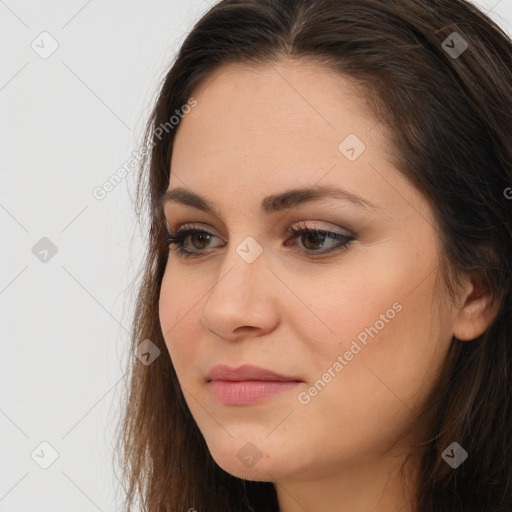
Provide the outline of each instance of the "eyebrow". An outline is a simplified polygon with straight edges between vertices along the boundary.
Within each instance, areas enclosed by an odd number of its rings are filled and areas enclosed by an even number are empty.
[[[270,195],[264,198],[261,203],[260,209],[262,213],[271,214],[284,210],[293,208],[301,204],[316,201],[325,198],[330,197],[347,201],[353,204],[376,211],[381,209],[369,201],[355,194],[335,186],[323,185],[316,186],[290,189],[278,194]],[[164,208],[169,203],[177,203],[196,208],[206,213],[212,214],[221,217],[220,210],[212,203],[205,198],[196,193],[181,187],[178,187],[164,192],[159,201],[160,208]]]

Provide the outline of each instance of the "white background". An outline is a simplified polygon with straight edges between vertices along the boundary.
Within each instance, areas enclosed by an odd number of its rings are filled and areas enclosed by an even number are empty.
[[[120,510],[120,492],[112,462],[113,429],[117,421],[135,292],[134,283],[146,237],[143,227],[137,226],[134,208],[136,169],[100,201],[93,196],[94,187],[101,187],[140,147],[142,130],[162,79],[187,32],[209,7],[208,0],[123,1],[77,0],[68,1],[0,0],[0,156],[1,168],[0,207],[0,512],[87,512]],[[508,32],[512,34],[512,0],[482,0],[477,3]],[[31,250],[45,236],[58,250],[43,263]],[[40,442],[50,443],[59,456],[47,470],[37,465],[51,462],[52,450]],[[59,46],[48,58],[42,58],[31,46],[44,55],[54,44]]]

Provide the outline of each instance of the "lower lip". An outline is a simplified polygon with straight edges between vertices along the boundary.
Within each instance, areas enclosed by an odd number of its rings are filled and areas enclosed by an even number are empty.
[[[208,386],[215,399],[219,402],[225,405],[249,405],[261,402],[279,393],[292,389],[301,382],[295,381],[228,381],[217,380],[208,382]]]

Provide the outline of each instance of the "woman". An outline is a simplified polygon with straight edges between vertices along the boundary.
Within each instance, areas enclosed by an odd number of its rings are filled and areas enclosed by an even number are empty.
[[[223,0],[209,10],[190,32],[165,79],[145,135],[149,153],[140,170],[139,207],[147,205],[151,223],[148,252],[134,320],[133,361],[120,445],[128,484],[126,508],[138,498],[146,511],[191,511],[492,512],[512,510],[511,432],[512,318],[511,288],[512,220],[512,44],[504,32],[474,6],[461,0]]]

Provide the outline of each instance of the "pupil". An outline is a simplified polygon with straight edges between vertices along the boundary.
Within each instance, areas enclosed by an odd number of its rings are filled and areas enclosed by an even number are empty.
[[[199,238],[199,244],[204,243],[206,243],[207,245],[208,239],[208,235],[204,233],[197,233],[199,234],[194,235],[198,240]],[[201,248],[203,247],[198,247]]]
[[[306,235],[308,243],[313,243],[311,244],[320,243],[320,245],[323,241],[324,235],[323,235],[319,232],[316,231],[312,233],[309,233]],[[309,245],[305,244],[307,248],[307,246]]]

